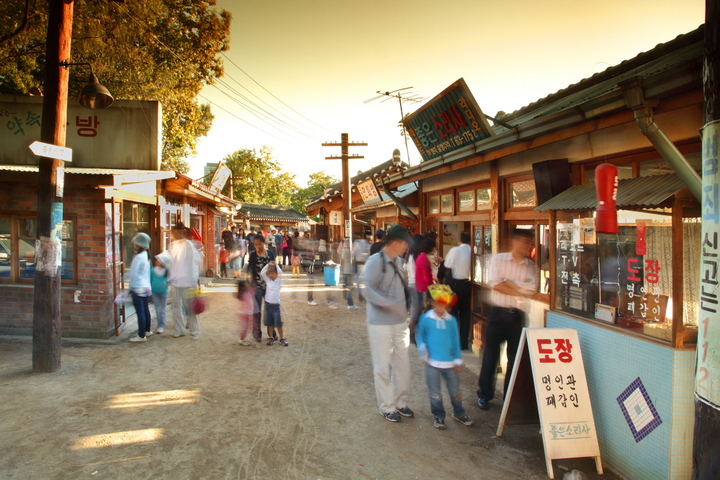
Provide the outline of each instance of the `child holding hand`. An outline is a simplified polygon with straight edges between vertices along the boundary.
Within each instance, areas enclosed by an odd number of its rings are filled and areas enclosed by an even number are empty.
[[[473,422],[467,414],[462,404],[458,374],[461,370],[462,360],[457,320],[448,312],[451,306],[457,302],[457,297],[448,285],[440,284],[428,285],[432,309],[421,316],[417,324],[415,336],[418,352],[422,360],[426,362],[425,371],[430,401],[431,411],[434,417],[434,425],[438,430],[447,428],[444,421],[446,414],[442,401],[441,384],[444,377],[453,408],[452,418],[466,426],[471,426]]]

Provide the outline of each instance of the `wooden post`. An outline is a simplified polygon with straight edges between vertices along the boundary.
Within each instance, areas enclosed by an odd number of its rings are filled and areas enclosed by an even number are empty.
[[[699,399],[697,392],[700,379],[705,375],[698,375],[696,382],[695,411],[695,424],[693,442],[693,467],[692,478],[696,480],[715,479],[720,468],[720,458],[717,454],[720,449],[720,437],[718,433],[720,429],[720,411],[717,406]],[[704,126],[720,119],[720,60],[717,46],[720,42],[720,10],[718,6],[718,0],[706,0],[706,20],[705,24],[703,85],[704,93]],[[720,347],[718,344],[700,345],[704,336],[701,331],[698,337],[698,354],[702,353],[718,358],[714,352]],[[717,232],[717,226],[711,226],[710,221],[703,220],[703,231],[710,230]],[[709,371],[709,379],[716,379],[720,373],[716,371]],[[706,368],[710,369],[714,362],[706,362]],[[717,322],[717,316],[707,319]],[[700,318],[700,328],[704,327]],[[704,151],[702,160],[706,160]],[[713,326],[714,331],[718,326]],[[705,168],[702,175],[705,176]]]
[[[342,177],[343,215],[343,224],[341,227],[341,238],[350,238],[350,243],[352,246],[352,220],[351,216],[352,202],[352,194],[349,170],[349,158],[361,159],[365,156],[353,155],[349,155],[349,146],[367,146],[367,143],[361,142],[350,143],[348,133],[341,133],[341,143],[331,143],[327,142],[322,144],[322,146],[341,146],[341,156],[336,156],[324,157],[327,159],[340,159],[342,162]],[[347,234],[349,230],[349,237]]]
[[[62,225],[62,192],[58,190],[58,169],[64,165],[60,160],[42,157],[39,161],[37,218],[37,231],[35,255],[36,264],[34,290],[33,321],[33,372],[52,372],[60,369],[61,361],[60,285],[62,267],[57,261],[61,244],[57,239]],[[42,142],[65,147],[67,114],[68,70],[60,65],[60,61],[70,59],[73,6],[72,0],[49,0],[49,11],[46,50],[46,61],[41,136]]]

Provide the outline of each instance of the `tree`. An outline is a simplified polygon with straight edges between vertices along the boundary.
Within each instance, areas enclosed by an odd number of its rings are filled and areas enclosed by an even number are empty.
[[[295,180],[295,176],[281,170],[281,166],[272,156],[272,149],[264,145],[260,150],[260,155],[253,149],[241,149],[225,157],[223,161],[232,172],[233,180],[233,199],[243,202],[258,203],[281,205],[289,205],[292,197],[298,189]],[[223,193],[228,194],[228,186]]]
[[[208,105],[201,105],[195,99],[203,86],[211,83],[223,74],[222,60],[217,55],[229,49],[230,12],[215,9],[215,0],[145,0],[141,2],[122,2],[87,0],[75,0],[72,53],[71,63],[90,63],[95,73],[116,99],[159,100],[163,107],[163,128],[162,161],[164,168],[186,173],[190,169],[185,158],[195,153],[198,138],[206,134],[210,128],[213,118]],[[43,2],[36,2],[26,17],[23,13],[27,0],[5,0],[0,5],[0,93],[25,94],[38,86],[42,91],[47,14]],[[87,80],[87,67],[70,67],[70,95],[77,95]]]
[[[323,171],[311,173],[309,176],[308,186],[306,188],[298,189],[293,196],[291,200],[290,205],[299,212],[307,214],[306,207],[308,203],[308,199],[324,192],[324,187],[330,186],[339,182],[339,180],[329,175]],[[320,221],[323,219],[318,215],[311,217],[316,221]]]

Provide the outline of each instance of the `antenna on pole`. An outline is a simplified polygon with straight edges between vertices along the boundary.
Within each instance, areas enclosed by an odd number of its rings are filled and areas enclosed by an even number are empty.
[[[386,97],[382,102],[392,99],[397,99],[399,104],[401,116],[400,125],[401,125],[406,148],[408,163],[410,162],[410,157],[407,139],[407,133],[405,129],[403,121],[404,119],[404,114],[402,104],[404,102],[412,102],[419,103],[426,99],[415,94],[410,94],[410,92],[404,93],[398,93],[414,88],[412,87],[406,87],[391,91],[384,92],[380,91],[377,91],[377,96],[363,102],[366,104],[381,98]]]

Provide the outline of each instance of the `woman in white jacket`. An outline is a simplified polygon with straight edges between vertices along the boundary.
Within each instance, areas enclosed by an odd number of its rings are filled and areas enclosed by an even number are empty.
[[[137,252],[133,258],[130,270],[130,283],[129,285],[133,303],[136,313],[138,325],[138,335],[130,339],[130,342],[145,342],[147,336],[152,335],[151,320],[148,298],[151,292],[150,283],[150,270],[151,266],[148,252],[151,239],[146,233],[138,233],[133,238],[132,242],[134,248]]]

